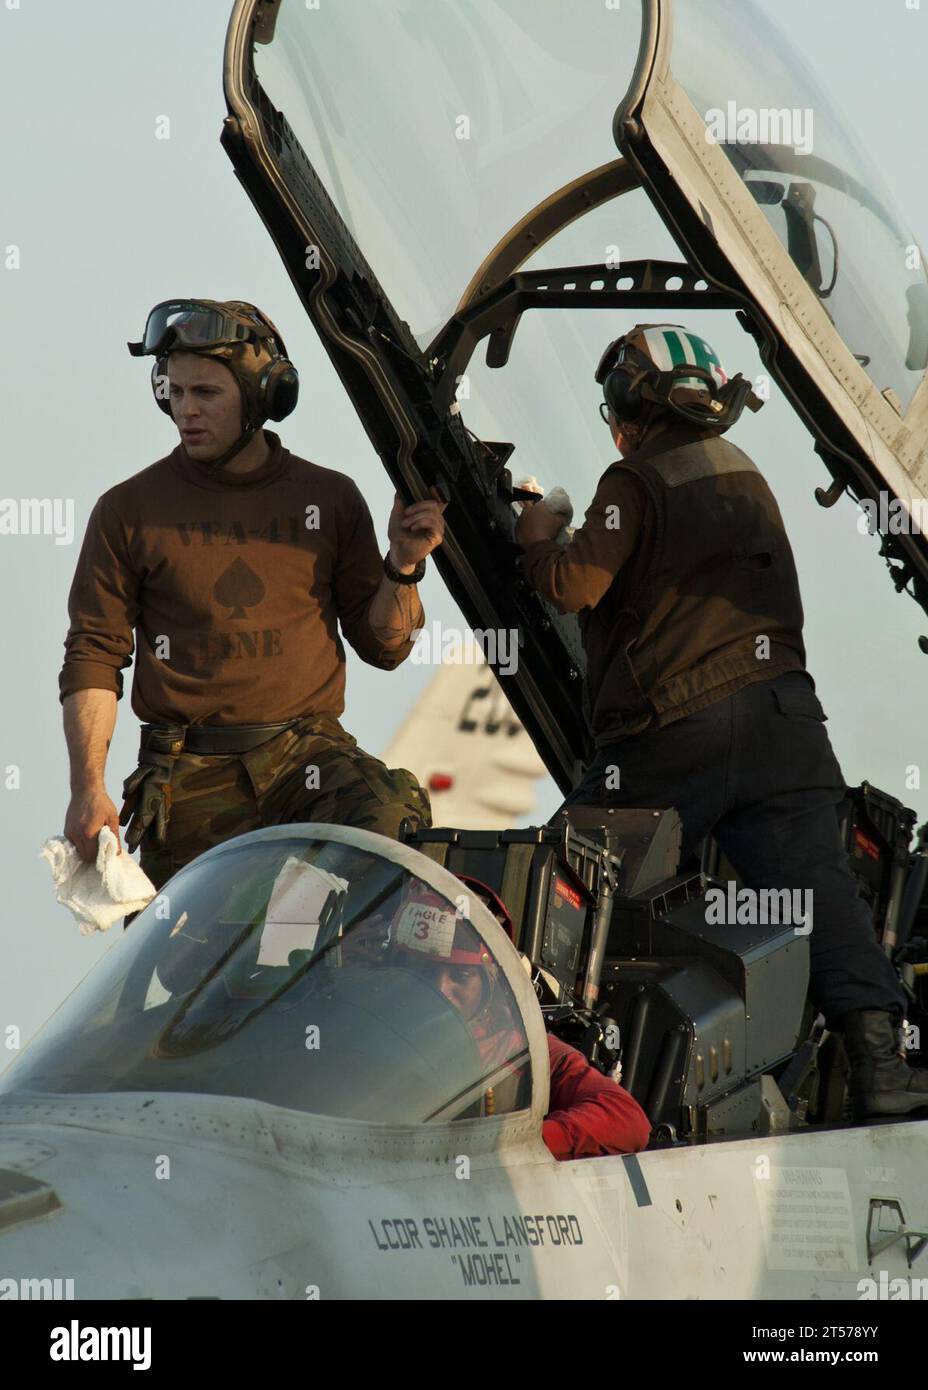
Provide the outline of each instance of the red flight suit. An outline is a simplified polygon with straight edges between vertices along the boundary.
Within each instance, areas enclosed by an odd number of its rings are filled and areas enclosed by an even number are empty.
[[[588,1063],[581,1053],[548,1033],[547,1037],[550,1067],[550,1092],[548,1113],[543,1122],[543,1140],[556,1159],[565,1159],[637,1152],[647,1145],[651,1127],[646,1115],[630,1093]]]

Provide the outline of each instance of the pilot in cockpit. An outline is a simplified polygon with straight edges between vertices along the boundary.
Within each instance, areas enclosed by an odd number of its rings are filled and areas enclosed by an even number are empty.
[[[153,986],[141,982],[147,1016],[158,1035],[146,1042],[146,1057],[170,1065],[208,1054],[215,1073],[209,1084],[302,1110],[396,1125],[524,1113],[532,1101],[530,1050],[522,1009],[493,947],[473,923],[467,898],[478,896],[512,936],[508,912],[492,890],[472,879],[463,881],[463,894],[454,902],[417,876],[370,851],[336,843],[314,859],[280,850],[276,843],[242,837],[238,847],[188,870],[172,897],[173,924],[149,924],[159,945]],[[637,1152],[648,1143],[651,1124],[629,1092],[589,1065],[580,1052],[549,1035],[550,1103],[543,1124],[543,1140],[557,1159]]]
[[[402,963],[424,977],[455,1007],[468,1024],[488,1075],[497,1070],[504,1074],[487,1092],[491,1114],[502,1088],[515,1086],[519,1080],[515,1058],[525,1057],[525,1037],[513,998],[493,957],[473,926],[442,898],[419,883],[409,889],[391,928],[389,948],[392,964]],[[590,1065],[581,1053],[548,1033],[547,1037],[550,1069],[549,1108],[543,1124],[543,1140],[557,1159],[636,1152],[647,1146],[651,1127],[646,1115],[628,1091]],[[467,880],[492,911],[499,902],[488,888]],[[512,1108],[500,1102],[500,1110]]]

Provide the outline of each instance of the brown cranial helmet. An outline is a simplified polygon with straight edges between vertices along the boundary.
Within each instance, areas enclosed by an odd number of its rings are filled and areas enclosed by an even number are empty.
[[[239,451],[267,420],[281,421],[293,411],[298,399],[299,375],[288,357],[282,338],[272,321],[254,305],[240,301],[215,301],[204,299],[178,299],[161,302],[150,312],[142,341],[127,344],[133,356],[153,355],[152,387],[158,407],[170,416],[170,404],[162,388],[171,351],[185,351],[215,358],[226,364],[240,386],[243,410],[243,434],[222,461]]]

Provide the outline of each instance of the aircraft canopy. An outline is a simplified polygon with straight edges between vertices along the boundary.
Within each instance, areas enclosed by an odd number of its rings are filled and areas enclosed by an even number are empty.
[[[0,1081],[0,1095],[29,1093],[184,1092],[245,1097],[316,1114],[399,1125],[468,1118],[529,1108],[532,1073],[525,1027],[505,970],[522,971],[515,952],[490,912],[447,873],[414,850],[368,833],[326,825],[274,827],[239,837],[201,856],[178,873],[129,928]]]

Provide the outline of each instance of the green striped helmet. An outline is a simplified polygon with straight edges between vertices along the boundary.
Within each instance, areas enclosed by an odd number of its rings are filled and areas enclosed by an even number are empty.
[[[653,418],[657,411],[670,411],[696,427],[725,430],[736,420],[744,404],[759,408],[750,391],[750,386],[740,375],[731,382],[716,352],[702,337],[678,324],[639,324],[607,347],[597,368],[596,379],[603,387],[606,402],[616,419],[624,421]],[[692,375],[687,372],[687,366],[695,369]]]
[[[680,325],[638,325],[624,337],[625,346],[636,348],[661,372],[670,371],[673,367],[684,364],[691,364],[708,370],[719,388],[727,383],[728,377],[714,349],[700,336]],[[708,395],[710,389],[698,376],[690,377],[680,376],[676,385]]]

